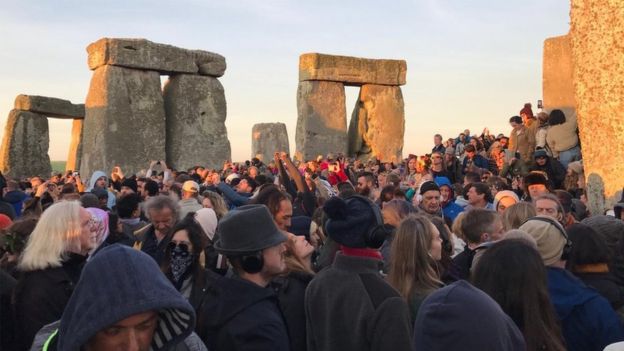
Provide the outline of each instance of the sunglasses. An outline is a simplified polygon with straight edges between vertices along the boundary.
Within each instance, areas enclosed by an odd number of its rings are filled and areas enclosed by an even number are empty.
[[[172,251],[173,250],[177,247],[180,247],[181,250],[189,252],[189,245],[191,245],[187,242],[178,242],[180,243],[174,242],[170,242],[167,246],[168,250]]]

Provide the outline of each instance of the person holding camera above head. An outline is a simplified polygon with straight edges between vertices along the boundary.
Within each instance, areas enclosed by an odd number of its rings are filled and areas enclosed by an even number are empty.
[[[242,206],[227,213],[219,223],[218,234],[219,238],[214,245],[216,250],[227,257],[235,273],[230,277],[222,277],[208,272],[209,285],[199,310],[198,333],[211,351],[260,350],[290,350],[288,332],[274,291],[266,287],[275,278],[286,271],[286,266],[284,258],[286,235],[278,229],[267,207],[263,205],[255,204]]]
[[[407,302],[384,279],[380,273],[382,258],[379,249],[388,234],[388,230],[384,225],[382,215],[377,206],[368,199],[358,195],[353,195],[345,199],[334,197],[325,202],[324,210],[328,217],[325,227],[325,232],[340,245],[340,250],[336,255],[332,266],[320,272],[310,283],[306,291],[305,304],[307,335],[307,350],[340,351],[363,350],[411,350],[411,337],[412,331]]]

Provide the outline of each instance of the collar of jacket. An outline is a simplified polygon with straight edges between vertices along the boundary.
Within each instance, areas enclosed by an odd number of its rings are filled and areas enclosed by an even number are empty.
[[[374,258],[365,257],[349,256],[345,255],[341,252],[337,252],[334,260],[333,267],[340,270],[343,270],[360,274],[361,273],[373,273],[378,274],[383,266],[382,261]]]

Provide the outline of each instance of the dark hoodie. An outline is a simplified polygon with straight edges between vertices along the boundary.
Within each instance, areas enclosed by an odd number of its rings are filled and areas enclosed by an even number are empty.
[[[621,322],[609,303],[606,299],[599,295],[597,291],[587,286],[569,272],[559,268],[547,267],[549,293],[562,327],[562,333],[569,351],[596,351],[603,350],[607,345],[624,340],[624,330]]]
[[[526,347],[522,334],[511,319],[505,314],[497,303],[486,294],[465,281],[459,281],[438,290],[427,297],[419,308],[414,330],[414,351],[525,351]]]
[[[24,201],[30,197],[22,191],[16,190],[7,192],[4,196],[3,200],[11,204],[14,210],[17,217],[21,217],[22,210],[24,205]]]
[[[273,351],[290,350],[288,334],[283,317],[278,306],[276,294],[269,288],[263,288],[253,283],[237,277],[229,278],[209,273],[211,282],[199,311],[198,332],[210,351],[262,350]]]
[[[117,322],[136,314],[152,311],[159,311],[159,321],[152,340],[151,350],[175,350],[177,345],[184,344],[184,339],[192,333],[195,323],[194,310],[183,296],[177,291],[160,271],[154,260],[146,254],[123,245],[115,244],[102,249],[84,268],[80,279],[64,311],[57,334],[50,339],[52,344],[46,350],[78,351],[96,333]],[[38,335],[33,346],[33,350],[41,344],[42,336]]]

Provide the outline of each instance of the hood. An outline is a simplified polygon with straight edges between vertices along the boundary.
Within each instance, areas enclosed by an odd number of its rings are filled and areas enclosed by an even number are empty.
[[[109,216],[107,212],[98,208],[90,207],[85,210],[89,211],[95,223],[96,231],[96,244],[94,248],[90,253],[91,256],[99,246],[105,241],[109,234]]]
[[[547,271],[548,287],[551,300],[560,319],[564,319],[578,306],[583,304],[589,300],[599,296],[595,290],[587,286],[580,280],[564,269],[552,267],[547,267]]]
[[[414,330],[414,349],[434,351],[441,350],[488,351],[525,351],[525,344],[522,334],[511,319],[504,313],[498,304],[485,293],[465,281],[460,280],[433,293],[424,300],[419,309]]]
[[[62,316],[59,330],[58,351],[77,351],[97,332],[132,315],[149,311],[159,311],[159,321],[151,345],[151,350],[161,350],[180,342],[191,333],[195,325],[195,314],[193,308],[187,301],[173,286],[161,272],[155,261],[145,253],[119,244],[115,244],[104,248],[86,265]]]
[[[27,197],[28,199],[28,195],[21,191],[17,190],[13,191],[8,192],[4,195],[3,200],[9,203],[14,204],[21,202],[23,202]]]
[[[213,295],[206,299],[202,306],[202,313],[211,317],[205,319],[207,323],[206,327],[210,329],[217,329],[221,327],[243,310],[265,299],[276,299],[275,293],[269,288],[263,288],[251,282],[242,279],[236,276],[230,278],[219,276],[213,274],[216,280],[210,287],[208,294]]]
[[[87,192],[91,192],[92,188],[93,189],[96,182],[98,178],[103,177],[105,177],[108,181],[108,176],[102,171],[95,171],[92,175],[89,181],[87,188]]]

